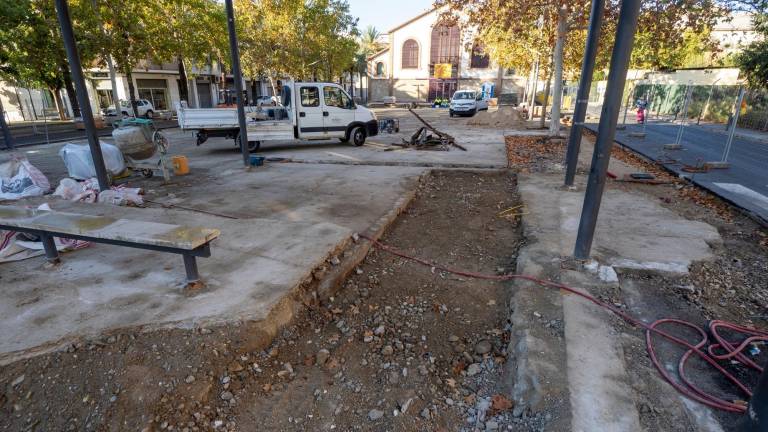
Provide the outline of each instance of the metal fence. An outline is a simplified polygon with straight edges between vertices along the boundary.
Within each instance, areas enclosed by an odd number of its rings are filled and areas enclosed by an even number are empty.
[[[730,85],[726,86],[708,85],[691,85],[681,84],[637,84],[631,92],[633,100],[629,102],[632,106],[637,99],[644,98],[649,102],[649,112],[651,116],[673,120],[679,119],[682,115],[687,92],[691,91],[687,109],[687,118],[691,120],[719,123],[729,123],[734,112],[740,86]],[[746,92],[738,123],[740,127],[764,131],[768,131],[768,92],[751,90]]]

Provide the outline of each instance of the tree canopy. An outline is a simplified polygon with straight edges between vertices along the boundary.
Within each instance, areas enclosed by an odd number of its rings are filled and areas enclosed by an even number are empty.
[[[736,61],[751,87],[757,88],[768,89],[768,13],[763,13],[755,16],[754,20],[755,29],[762,39],[753,42],[743,50],[740,54],[736,56]]]

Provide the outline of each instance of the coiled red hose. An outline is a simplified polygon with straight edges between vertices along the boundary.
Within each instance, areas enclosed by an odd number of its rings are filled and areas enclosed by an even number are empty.
[[[643,328],[646,333],[646,342],[649,358],[666,381],[682,394],[689,398],[716,409],[737,413],[745,413],[748,404],[742,400],[730,401],[703,391],[688,378],[685,372],[685,366],[691,355],[695,354],[712,366],[749,398],[752,394],[751,390],[716,361],[721,360],[734,360],[762,373],[762,368],[741,353],[754,342],[768,342],[768,332],[723,321],[712,321],[709,325],[709,330],[716,342],[707,346],[708,340],[707,333],[697,325],[683,320],[667,318],[648,324],[628,314],[620,309],[589,294],[563,284],[526,275],[513,274],[499,275],[490,275],[455,269],[420,258],[412,256],[365,235],[359,236],[369,241],[377,248],[393,255],[450,273],[471,278],[500,281],[515,280],[526,280],[548,288],[556,288],[578,296],[610,311],[632,325]],[[681,382],[675,380],[661,364],[655,352],[652,335],[656,334],[688,349],[679,360],[678,371]],[[698,332],[701,338],[696,344],[692,344],[678,337],[659,329],[658,325],[673,324],[690,328]],[[747,336],[741,342],[729,341],[717,331],[722,328]],[[716,351],[725,351],[717,355]],[[706,351],[701,350],[707,345]]]

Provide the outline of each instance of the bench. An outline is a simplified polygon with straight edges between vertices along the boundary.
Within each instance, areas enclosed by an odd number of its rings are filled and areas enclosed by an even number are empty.
[[[47,259],[53,263],[59,262],[59,255],[53,240],[54,237],[67,238],[178,254],[182,254],[185,267],[187,284],[194,284],[200,280],[197,267],[196,257],[210,257],[210,243],[220,235],[220,231],[216,229],[199,228],[160,223],[52,211],[28,209],[11,206],[0,206],[0,229],[34,234],[41,238]]]

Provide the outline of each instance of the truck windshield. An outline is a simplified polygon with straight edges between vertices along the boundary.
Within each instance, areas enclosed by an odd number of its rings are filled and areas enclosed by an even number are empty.
[[[456,92],[453,97],[454,100],[474,100],[476,95],[472,92]]]

